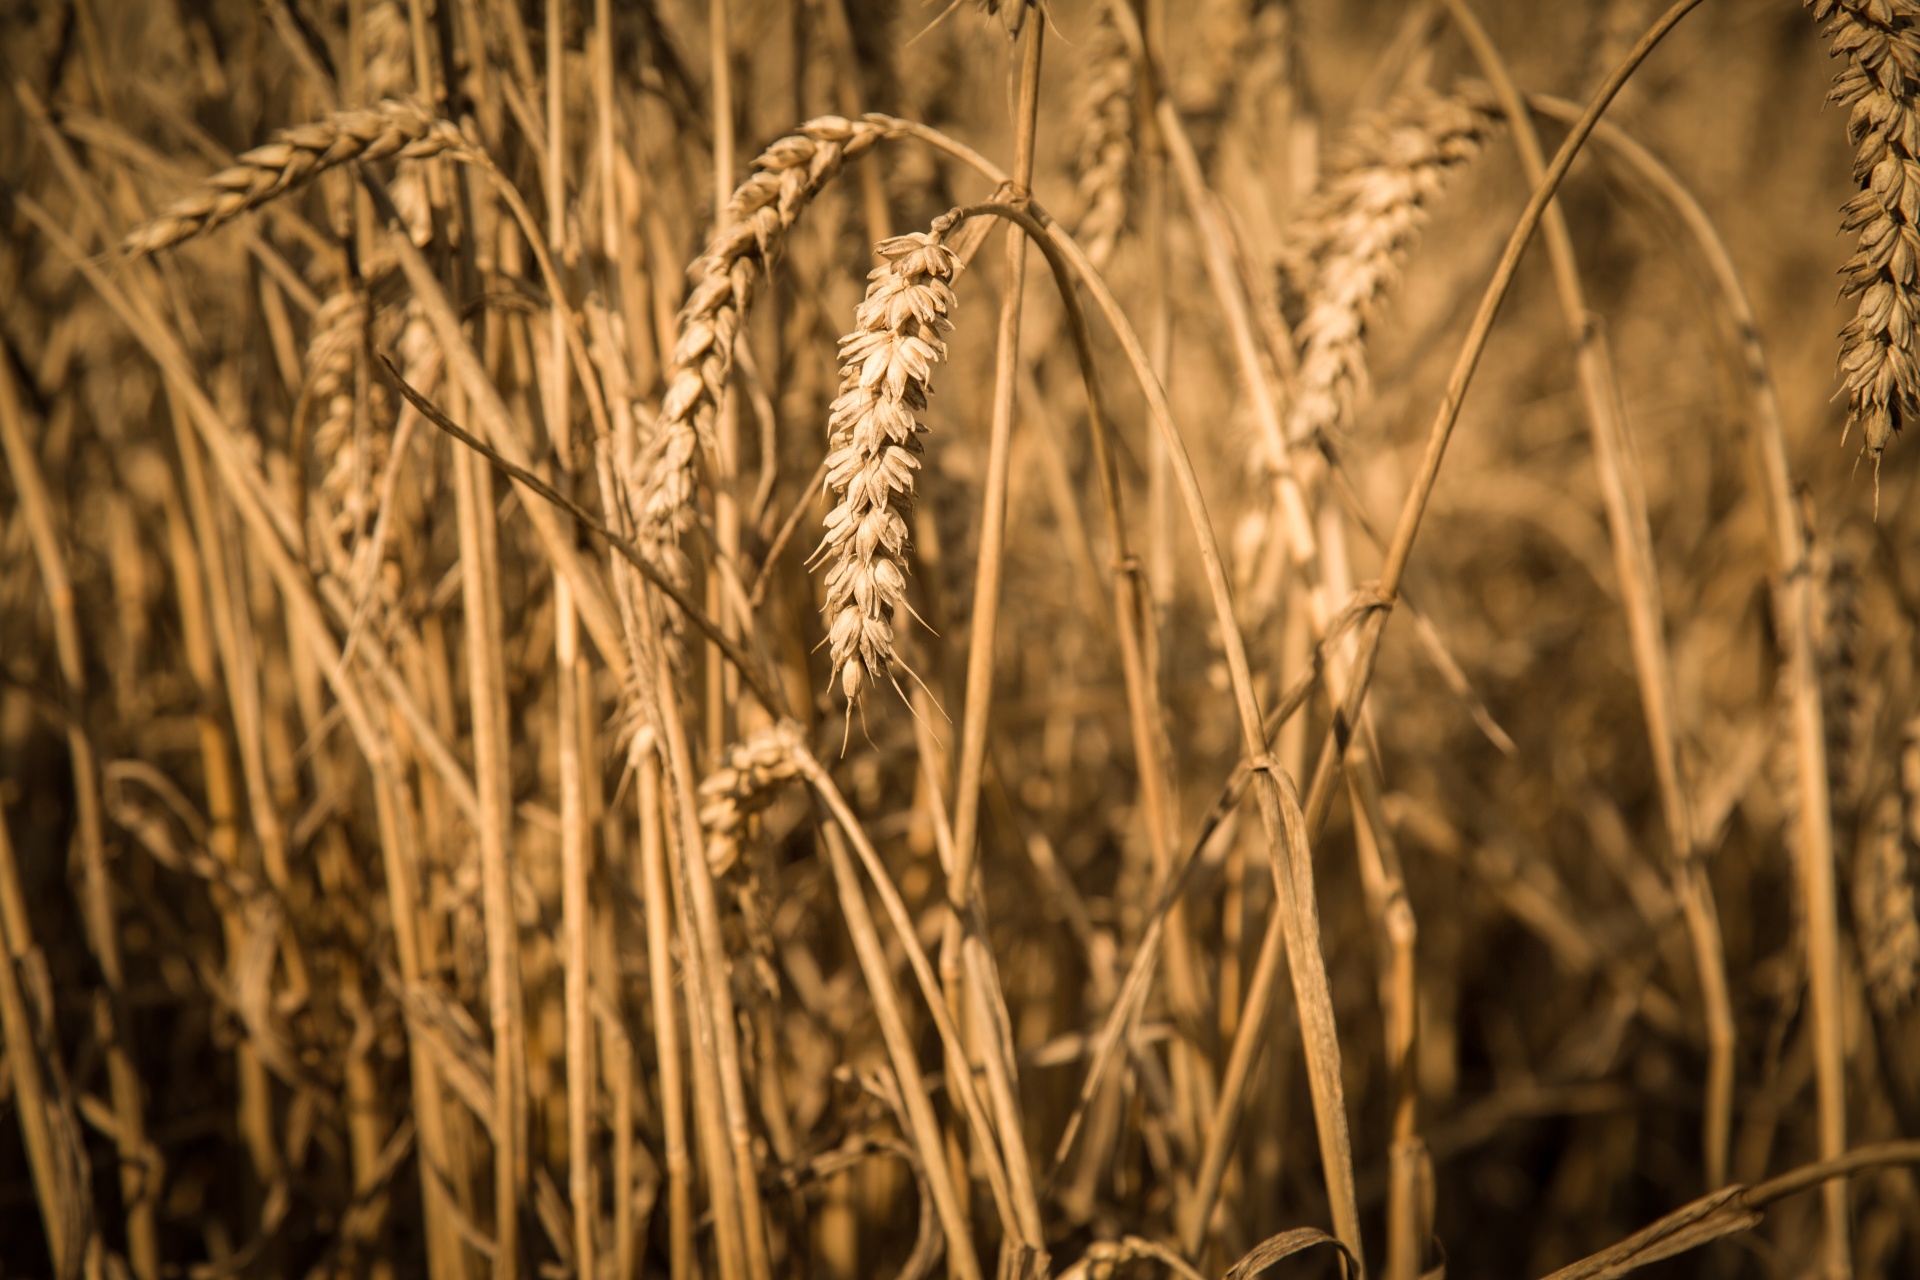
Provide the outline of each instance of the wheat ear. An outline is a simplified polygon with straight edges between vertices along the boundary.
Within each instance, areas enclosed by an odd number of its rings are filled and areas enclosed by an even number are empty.
[[[167,207],[159,216],[127,235],[122,246],[131,255],[147,254],[199,235],[306,183],[328,169],[350,161],[371,161],[393,156],[424,159],[461,141],[452,124],[436,119],[425,107],[409,99],[389,99],[369,108],[342,111],[276,134],[270,142],[240,155],[234,165],[208,179],[198,190]]]
[[[670,360],[666,391],[654,433],[642,458],[643,475],[635,513],[645,546],[665,570],[685,578],[677,547],[679,534],[691,525],[699,441],[708,433],[732,367],[735,336],[749,308],[755,288],[802,211],[844,164],[887,135],[885,126],[866,119],[853,120],[829,116],[809,121],[793,134],[773,142],[753,163],[754,172],[732,193],[725,226],[688,270],[693,288],[677,319],[678,336]]]
[[[1103,268],[1111,258],[1128,217],[1128,186],[1134,155],[1133,125],[1136,76],[1133,59],[1111,16],[1104,8],[1089,45],[1088,62],[1079,87],[1076,117],[1083,123],[1075,161],[1079,214],[1074,231],[1091,262]]]
[[[787,725],[772,725],[727,748],[721,766],[703,780],[698,789],[700,823],[706,834],[706,855],[715,876],[723,874],[735,863],[748,817],[772,802],[779,783],[799,775],[791,751],[791,731]]]
[[[1856,315],[1842,330],[1838,366],[1849,402],[1848,430],[1860,423],[1866,450],[1878,458],[1920,398],[1920,369],[1915,356],[1915,328],[1920,319],[1920,294],[1916,290],[1920,258],[1920,119],[1914,108],[1920,84],[1920,5],[1911,0],[1804,0],[1832,42],[1831,55],[1847,59],[1836,78],[1828,100],[1850,108],[1847,133],[1856,150],[1852,176],[1862,190],[1842,207],[1842,229],[1858,233],[1858,251],[1841,268],[1843,296],[1858,298]]]
[[[1288,235],[1283,271],[1291,291],[1304,301],[1304,314],[1296,328],[1299,356],[1297,391],[1287,419],[1287,437],[1294,442],[1312,439],[1350,421],[1354,402],[1367,384],[1365,345],[1368,323],[1378,301],[1395,283],[1400,265],[1429,216],[1429,209],[1449,172],[1472,158],[1500,122],[1495,111],[1461,97],[1422,92],[1403,96],[1355,124],[1335,156],[1330,177],[1310,196]]]
[[[1920,920],[1916,920],[1912,826],[1916,817],[1913,783],[1920,780],[1908,776],[1917,749],[1911,738],[1902,754],[1902,789],[1883,796],[1863,824],[1853,869],[1854,926],[1860,951],[1862,978],[1869,997],[1883,1017],[1891,1017],[1910,1002],[1920,981]]]
[[[850,707],[883,675],[891,683],[895,617],[905,607],[905,550],[923,427],[916,416],[926,408],[931,368],[947,355],[944,340],[956,300],[949,283],[963,264],[942,240],[954,221],[948,216],[930,231],[892,238],[875,247],[882,264],[869,273],[868,291],[856,314],[856,328],[840,340],[841,390],[830,408],[826,483],[837,499],[825,519],[825,534],[813,560],[829,559],[825,613],[834,670]]]

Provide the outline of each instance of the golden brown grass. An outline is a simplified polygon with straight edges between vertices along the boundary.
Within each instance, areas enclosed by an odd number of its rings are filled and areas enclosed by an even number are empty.
[[[1906,0],[1419,4],[1228,0],[962,5],[953,14],[860,3],[367,0],[164,7],[72,0],[0,24],[13,129],[1,133],[0,539],[0,1272],[71,1277],[1065,1277],[1289,1275],[1905,1275],[1920,1267],[1920,718],[1912,449],[1916,21]]]

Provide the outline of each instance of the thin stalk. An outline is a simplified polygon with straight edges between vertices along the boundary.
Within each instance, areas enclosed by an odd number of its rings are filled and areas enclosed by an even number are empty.
[[[463,452],[455,455],[455,489],[462,572],[473,758],[481,818],[477,825],[486,938],[489,1009],[493,1039],[493,1097],[489,1123],[495,1140],[493,1273],[497,1280],[510,1280],[517,1270],[519,1205],[524,1183],[518,1175],[522,1105],[518,1084],[525,1062],[521,1011],[518,941],[509,870],[511,823],[504,728],[496,715],[496,684],[505,682],[497,625],[497,562],[489,553],[481,523],[493,520],[490,475],[481,459]]]
[[[46,1046],[49,1070],[43,1075],[42,1056],[16,968],[36,951],[4,810],[4,798],[0,796],[0,1023],[23,1141],[54,1274],[59,1280],[78,1280],[82,1272],[84,1249],[92,1230],[92,1197],[85,1192],[86,1172],[79,1164],[78,1125],[63,1087],[54,1045]]]
[[[359,687],[340,665],[338,647],[328,632],[305,570],[295,563],[267,502],[265,482],[243,459],[235,434],[199,383],[182,348],[156,316],[144,294],[131,296],[110,280],[45,209],[25,193],[15,193],[14,205],[85,279],[143,347],[162,373],[170,394],[182,403],[250,537],[272,574],[285,605],[289,630],[334,690],[339,710],[375,779],[377,811],[385,812],[385,791],[398,788],[392,747],[371,715]],[[428,1042],[411,1040],[410,1065],[421,1154],[422,1197],[428,1214],[429,1265],[440,1280],[451,1280],[459,1259],[453,1248],[457,1226],[436,1171],[448,1167],[434,1051]],[[410,886],[408,852],[384,818],[381,830],[396,947],[404,980],[418,981],[421,954],[415,903]]]
[[[1773,568],[1785,642],[1794,732],[1794,760],[1798,810],[1794,850],[1808,928],[1808,966],[1822,1159],[1837,1160],[1846,1149],[1844,1039],[1840,1029],[1842,1002],[1826,737],[1814,628],[1815,608],[1801,513],[1795,498],[1783,413],[1757,319],[1731,255],[1713,223],[1692,194],[1662,162],[1622,130],[1601,123],[1593,135],[1644,190],[1668,210],[1690,239],[1694,260],[1704,263],[1723,312],[1722,320],[1738,351],[1773,544]],[[1831,1274],[1844,1275],[1850,1268],[1847,1189],[1838,1179],[1823,1184],[1827,1263]],[[1534,107],[1557,120],[1574,119],[1579,108],[1559,100],[1535,95]]]
[[[583,778],[581,680],[585,670],[578,643],[578,617],[565,574],[555,571],[554,587],[558,760],[561,829],[563,986],[569,1198],[572,1203],[574,1264],[582,1276],[596,1275],[591,1149],[594,1079],[588,964],[589,904],[587,884],[590,862]],[[565,0],[550,0],[546,6],[546,196],[549,251],[556,258],[567,258],[565,157],[564,38]],[[553,297],[549,315],[549,355],[545,378],[547,426],[563,478],[571,473],[572,451],[567,303],[564,295]]]
[[[674,996],[669,890],[663,835],[659,752],[652,742],[635,741],[639,780],[636,790],[641,842],[641,893],[646,915],[649,989],[651,995],[668,1186],[669,1233],[668,1237],[670,1280],[687,1280],[693,1273],[692,1169],[687,1144],[684,1085],[678,1010]]]
[[[1432,425],[1421,463],[1407,494],[1386,555],[1378,589],[1382,607],[1369,618],[1360,638],[1352,683],[1320,755],[1305,806],[1310,831],[1321,829],[1332,804],[1335,767],[1369,688],[1384,628],[1400,592],[1412,547],[1470,383],[1525,248],[1572,163],[1613,98],[1669,31],[1703,0],[1678,0],[1648,28],[1603,84],[1566,137],[1516,223],[1488,285],[1450,375]]]
[[[1223,559],[1191,459],[1141,342],[1102,278],[1077,245],[1035,206],[1035,215],[1047,226],[1045,243],[1071,266],[1113,328],[1145,397],[1151,420],[1167,445],[1182,501],[1196,539],[1225,654],[1245,752],[1258,765],[1256,787],[1280,910],[1287,929],[1287,951],[1306,1051],[1322,1158],[1337,1235],[1356,1258],[1362,1257],[1344,1092],[1339,1070],[1339,1047],[1313,895],[1310,860],[1288,867],[1290,785],[1283,790],[1266,749],[1266,736]]]
[[[688,956],[698,950],[700,970],[696,975],[696,987],[703,987],[725,1127],[730,1167],[712,1169],[711,1182],[731,1174],[742,1239],[744,1272],[754,1280],[768,1280],[771,1270],[765,1223],[743,1081],[738,1028],[711,867],[705,857],[694,786],[692,757],[686,742],[684,726],[676,712],[670,676],[665,663],[656,659],[656,693],[667,744],[675,811],[680,825],[679,870],[688,899],[687,914],[693,927],[686,938]]]
[[[963,1280],[981,1280],[980,1265],[943,1150],[940,1131],[894,986],[889,963],[837,821],[822,823],[821,828],[842,910],[898,1082],[914,1141],[943,1230],[955,1274]]]
[[[1005,289],[998,328],[992,414],[968,655],[965,702],[954,804],[954,859],[947,882],[949,913],[942,938],[941,973],[950,1009],[962,1009],[963,934],[973,920],[980,796],[984,774],[995,662],[994,650],[1003,571],[1006,507],[1019,362],[1019,341],[1026,267],[1026,237],[1017,226],[1008,228]],[[1021,69],[1013,182],[1015,198],[1023,198],[1031,187],[1045,22],[1027,24]],[[1044,1232],[1023,1139],[1016,1123],[1001,1133],[1023,1244],[1036,1251],[1044,1248]],[[964,1058],[948,1061],[949,1077],[970,1069]],[[1009,1059],[1011,1046],[991,1045],[986,1051]]]
[[[1625,421],[1620,391],[1604,327],[1588,308],[1568,227],[1556,199],[1547,205],[1541,223],[1559,299],[1575,352],[1582,399],[1593,439],[1638,677],[1673,862],[1671,872],[1693,947],[1708,1031],[1709,1059],[1703,1140],[1708,1190],[1725,1183],[1733,1101],[1735,1026],[1711,886],[1698,859],[1690,799],[1685,784],[1670,657],[1664,631],[1658,576],[1638,455]],[[1465,0],[1443,0],[1506,113],[1527,182],[1538,185],[1546,173],[1539,142],[1528,108],[1496,46]]]

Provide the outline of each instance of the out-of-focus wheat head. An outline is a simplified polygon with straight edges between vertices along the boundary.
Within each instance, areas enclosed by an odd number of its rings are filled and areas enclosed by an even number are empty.
[[[459,134],[450,123],[437,120],[424,106],[410,99],[389,99],[369,108],[347,110],[276,134],[271,142],[243,153],[234,165],[217,174],[126,237],[122,247],[133,255],[150,253],[211,230],[306,183],[327,170],[352,161],[370,162],[393,156],[418,160],[459,145]]]
[[[1286,424],[1290,443],[1307,442],[1347,421],[1367,382],[1365,341],[1370,314],[1394,281],[1448,174],[1474,157],[1499,121],[1498,113],[1472,98],[1421,91],[1402,95],[1354,125],[1331,161],[1329,175],[1307,200],[1286,237],[1283,271],[1289,290],[1303,308],[1294,332],[1299,349],[1298,381]]]
[[[1111,17],[1104,8],[1087,48],[1087,59],[1077,93],[1076,116],[1080,130],[1075,161],[1078,209],[1075,233],[1091,262],[1102,268],[1111,260],[1128,216],[1130,182],[1134,156],[1133,132],[1137,79],[1133,59]]]

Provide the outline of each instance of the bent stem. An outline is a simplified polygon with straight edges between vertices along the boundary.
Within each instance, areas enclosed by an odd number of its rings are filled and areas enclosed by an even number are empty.
[[[1736,346],[1748,400],[1773,545],[1775,591],[1786,640],[1787,675],[1793,719],[1798,828],[1794,848],[1808,930],[1808,961],[1821,1153],[1832,1161],[1846,1149],[1844,1043],[1840,1024],[1842,1003],[1826,735],[1814,632],[1814,586],[1807,568],[1807,549],[1789,463],[1784,417],[1754,310],[1725,243],[1694,196],[1661,161],[1622,130],[1602,123],[1593,136],[1639,185],[1673,217],[1690,240],[1724,311],[1721,317]],[[1829,1269],[1849,1264],[1847,1187],[1837,1178],[1822,1185]],[[1574,118],[1578,108],[1561,100],[1537,95],[1530,99],[1535,109],[1559,121]]]
[[[954,794],[954,857],[947,884],[949,913],[942,936],[941,973],[950,1012],[966,1007],[961,989],[965,938],[977,909],[974,893],[980,794],[984,773],[994,670],[994,645],[1003,571],[1005,524],[1026,259],[1026,237],[1017,225],[1008,229],[1006,281],[999,324],[989,450],[969,645],[960,755]],[[1023,51],[1013,187],[1016,200],[1025,196],[1031,184],[1045,22],[1027,26]],[[1035,1252],[1044,1249],[1044,1234],[1017,1108],[1002,1106],[1002,1138],[1018,1216],[1021,1243]],[[1011,1044],[993,1044],[984,1051],[1000,1056],[995,1069],[1013,1075]],[[950,1078],[968,1069],[964,1058],[947,1062]],[[992,992],[978,993],[997,1002],[1001,997],[997,984]],[[990,1029],[1002,1019],[988,1017],[982,1024]]]
[[[1678,0],[1644,33],[1596,93],[1563,142],[1516,223],[1457,356],[1431,426],[1420,466],[1405,498],[1384,563],[1379,588],[1383,608],[1369,618],[1360,638],[1351,685],[1344,703],[1335,716],[1317,762],[1304,810],[1311,832],[1320,830],[1332,805],[1334,774],[1370,685],[1382,635],[1403,585],[1408,560],[1470,383],[1486,347],[1494,320],[1516,273],[1520,259],[1553,196],[1605,110],[1629,78],[1666,35],[1703,0]]]
[[[1735,1029],[1716,908],[1705,869],[1699,859],[1691,801],[1685,783],[1670,656],[1665,634],[1644,482],[1628,427],[1605,328],[1588,308],[1566,220],[1556,199],[1547,205],[1541,225],[1561,306],[1575,352],[1583,405],[1589,423],[1628,622],[1642,702],[1669,839],[1672,877],[1693,947],[1708,1031],[1709,1059],[1703,1142],[1709,1190],[1725,1182],[1733,1096]],[[1538,186],[1546,170],[1531,116],[1499,52],[1465,0],[1443,0],[1492,86],[1508,121],[1527,181]]]

